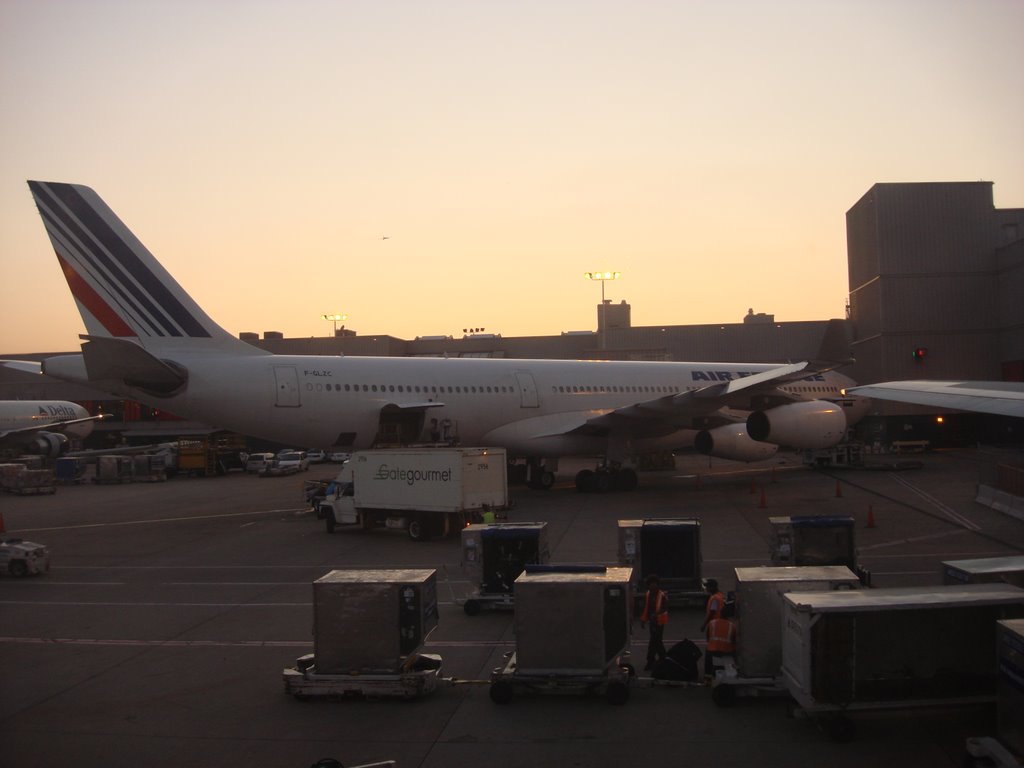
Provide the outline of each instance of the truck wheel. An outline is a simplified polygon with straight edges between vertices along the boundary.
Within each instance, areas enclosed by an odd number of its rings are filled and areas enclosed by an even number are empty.
[[[409,523],[407,531],[410,538],[414,541],[424,541],[426,537],[423,523],[418,519],[412,519]]]
[[[325,525],[327,533],[333,534],[335,530],[336,524],[333,512],[328,512],[325,518]]]
[[[23,577],[27,575],[28,571],[26,563],[20,560],[12,560],[9,564],[9,572],[11,576],[18,577]]]
[[[514,694],[514,688],[510,682],[499,680],[491,683],[489,694],[492,701],[497,704],[504,705],[508,704],[512,701]]]

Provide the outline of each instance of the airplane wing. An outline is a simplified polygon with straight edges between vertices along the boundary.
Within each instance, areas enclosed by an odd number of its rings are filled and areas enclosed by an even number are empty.
[[[0,432],[0,445],[5,444],[9,439],[16,438],[20,438],[40,432],[49,432],[60,433],[67,427],[73,425],[103,419],[105,415],[97,415],[77,419],[73,419],[58,421],[42,422],[38,425],[34,425],[12,429]]]
[[[852,387],[848,391],[855,394],[872,398],[931,406],[1017,417],[1024,417],[1024,382],[946,381],[909,380],[888,382]]]
[[[755,404],[763,408],[794,402],[797,398],[779,389],[779,385],[805,378],[811,374],[831,369],[812,365],[809,361],[781,366],[749,376],[724,382],[718,382],[687,392],[665,396],[627,406],[592,417],[564,434],[604,435],[612,431],[626,432],[636,437],[654,437],[671,433],[680,429],[713,427],[745,420],[747,413],[730,416],[728,409],[751,409]]]

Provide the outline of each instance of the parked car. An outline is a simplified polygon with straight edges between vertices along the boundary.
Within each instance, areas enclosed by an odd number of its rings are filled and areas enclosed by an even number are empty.
[[[269,461],[266,466],[260,473],[263,476],[271,476],[292,474],[308,470],[309,466],[309,460],[305,451],[288,451],[279,453],[277,457]]]
[[[306,452],[310,463],[321,463],[325,461],[328,455],[322,449],[312,449]]]
[[[332,463],[343,463],[346,461],[348,461],[351,456],[351,452],[331,452],[328,456],[328,461]]]
[[[265,469],[269,462],[275,458],[273,453],[253,453],[248,456],[244,468],[247,473],[260,473]]]

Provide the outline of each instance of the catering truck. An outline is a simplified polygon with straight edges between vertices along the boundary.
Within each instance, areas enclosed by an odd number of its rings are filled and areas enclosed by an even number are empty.
[[[443,536],[483,519],[484,513],[502,511],[508,504],[506,455],[504,449],[484,448],[416,448],[412,449],[370,450],[354,453],[343,467],[326,497],[319,503],[318,516],[325,519],[327,532],[333,533],[338,526],[349,526],[368,530],[378,527],[406,530],[413,540]]]

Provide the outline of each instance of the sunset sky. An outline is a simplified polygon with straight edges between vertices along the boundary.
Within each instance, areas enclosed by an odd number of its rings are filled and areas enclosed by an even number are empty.
[[[28,178],[92,186],[218,323],[230,332],[279,330],[289,337],[329,335],[325,313],[345,312],[359,334],[460,335],[467,326],[515,337],[595,328],[601,291],[583,272],[618,269],[623,277],[607,286],[607,298],[631,303],[633,325],[738,323],[750,307],[787,322],[842,317],[847,293],[845,213],[876,182],[992,180],[997,207],[1024,207],[1024,1],[901,0],[732,2],[557,0],[514,2],[191,0],[0,0],[0,354],[76,350],[83,327],[25,183]]]

